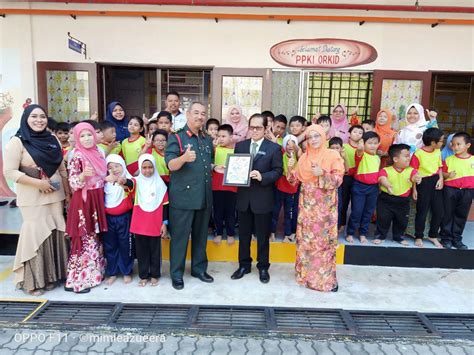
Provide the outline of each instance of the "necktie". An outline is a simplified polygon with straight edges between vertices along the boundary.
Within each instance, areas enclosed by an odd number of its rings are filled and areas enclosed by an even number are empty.
[[[258,144],[255,142],[252,143],[251,151],[251,155],[254,157],[256,156],[257,152],[257,148]]]

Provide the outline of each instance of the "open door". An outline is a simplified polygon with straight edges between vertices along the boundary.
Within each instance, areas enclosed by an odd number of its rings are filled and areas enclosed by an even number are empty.
[[[60,122],[70,122],[81,121],[85,119],[89,119],[94,112],[98,112],[98,96],[97,65],[95,64],[62,62],[37,62],[37,72],[38,98],[39,104],[46,108],[49,116]]]
[[[389,109],[392,113],[396,115],[396,120],[394,120],[394,128],[402,128],[405,123],[405,112],[408,105],[412,103],[419,103],[427,109],[430,102],[431,76],[431,72],[409,71],[396,71],[374,70],[371,118],[375,120],[377,112],[382,108]]]

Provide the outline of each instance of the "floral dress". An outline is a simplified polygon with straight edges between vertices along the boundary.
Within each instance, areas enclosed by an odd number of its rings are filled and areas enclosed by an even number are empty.
[[[296,279],[297,283],[314,290],[326,292],[330,291],[337,286],[336,269],[336,253],[338,237],[338,232],[337,228],[338,216],[337,212],[338,200],[337,188],[342,182],[343,175],[325,173],[317,182],[302,183],[299,204],[299,211],[296,238]]]
[[[82,189],[86,184],[80,181],[79,176],[82,173],[83,159],[80,153],[76,153],[68,164],[69,176],[69,183],[73,192],[68,214],[66,229],[67,234],[71,237],[71,250],[68,262],[67,273],[66,288],[71,288],[76,292],[99,285],[102,282],[105,269],[105,259],[103,255],[103,247],[99,237],[99,233],[107,231],[107,226],[104,203],[103,181],[96,182],[95,188],[87,192],[87,198],[85,202],[82,197]]]

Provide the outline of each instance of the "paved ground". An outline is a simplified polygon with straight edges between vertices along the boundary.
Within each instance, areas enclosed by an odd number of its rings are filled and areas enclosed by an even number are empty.
[[[326,354],[342,355],[351,354],[381,354],[426,355],[463,354],[470,355],[474,353],[474,342],[468,341],[441,341],[437,339],[423,340],[407,339],[394,341],[393,339],[371,339],[325,338],[311,339],[298,337],[290,338],[242,338],[183,335],[158,334],[116,333],[107,330],[93,333],[76,331],[60,332],[46,330],[12,329],[1,329],[0,334],[0,354],[116,354],[120,353],[125,354],[227,354]],[[148,337],[145,342],[144,336]]]
[[[214,262],[209,264],[209,273],[215,277],[215,283],[207,284],[189,276],[189,268],[184,278],[185,288],[180,291],[173,290],[169,274],[169,262],[163,262],[163,274],[158,287],[137,287],[137,276],[131,284],[125,285],[120,277],[111,287],[103,283],[86,294],[75,294],[67,292],[60,288],[47,292],[39,298],[60,301],[86,301],[140,303],[224,305],[264,305],[278,307],[337,308],[351,310],[381,310],[462,313],[474,313],[474,270],[427,269],[339,265],[337,269],[339,285],[339,291],[335,293],[316,292],[296,284],[293,264],[273,264],[270,269],[271,281],[267,284],[260,283],[255,269],[241,280],[231,280],[230,276],[237,267],[237,263],[220,263]],[[0,256],[0,298],[17,299],[29,299],[33,298],[14,288],[12,273],[2,281],[1,274],[10,268],[14,257]]]

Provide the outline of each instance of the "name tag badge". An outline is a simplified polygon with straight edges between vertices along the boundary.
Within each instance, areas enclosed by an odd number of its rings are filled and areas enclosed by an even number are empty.
[[[266,155],[266,152],[264,151],[259,151],[258,150],[257,155]]]

